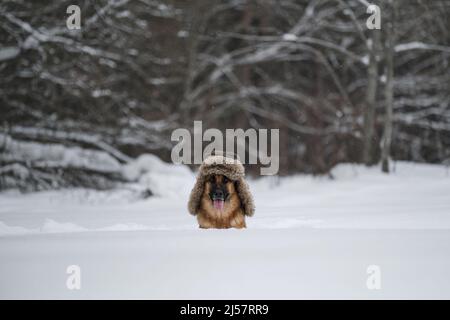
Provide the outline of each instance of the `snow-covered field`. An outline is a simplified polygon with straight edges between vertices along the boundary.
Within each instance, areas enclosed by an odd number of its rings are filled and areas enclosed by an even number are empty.
[[[187,168],[163,164],[154,159],[141,159],[142,168],[137,164],[126,169],[129,176],[141,176],[139,183],[111,192],[71,190],[23,194],[11,191],[0,194],[0,298],[121,298],[230,299],[251,298],[255,299],[342,298],[450,298],[450,171],[443,166],[397,163],[394,174],[388,176],[380,173],[378,169],[352,165],[341,165],[333,170],[334,180],[301,175],[279,179],[268,177],[250,182],[257,209],[254,217],[248,220],[248,228],[244,230],[199,230],[195,218],[187,213],[186,202],[195,177]],[[68,265],[78,265],[81,269],[81,290],[69,290],[66,286]],[[381,290],[369,290],[366,284],[369,265],[378,265],[381,271]],[[142,201],[136,194],[148,185],[156,195]],[[154,169],[144,172],[149,161]]]

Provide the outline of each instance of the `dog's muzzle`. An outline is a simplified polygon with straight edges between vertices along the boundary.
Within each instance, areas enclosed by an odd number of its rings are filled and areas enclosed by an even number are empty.
[[[212,200],[214,208],[220,211],[222,211],[224,207],[224,205],[226,198],[227,195],[220,189],[216,189],[210,196]]]

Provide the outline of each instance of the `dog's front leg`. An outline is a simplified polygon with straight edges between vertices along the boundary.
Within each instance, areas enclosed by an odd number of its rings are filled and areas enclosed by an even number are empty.
[[[236,228],[240,229],[242,228],[246,228],[245,217],[243,214],[239,213],[233,217],[230,222],[232,228]]]
[[[198,223],[200,228],[204,229],[215,228],[215,225],[208,219],[201,214],[200,213],[197,217]]]

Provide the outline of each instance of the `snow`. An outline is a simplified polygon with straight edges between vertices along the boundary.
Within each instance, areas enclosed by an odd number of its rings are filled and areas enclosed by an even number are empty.
[[[143,186],[157,196],[178,199],[181,191],[184,194],[188,194],[192,185],[195,179],[190,170],[185,165],[172,165],[164,162],[154,155],[148,154],[143,154],[135,160],[125,165],[122,170],[124,177],[131,181],[139,181],[138,188]]]
[[[116,159],[106,152],[95,150],[85,149],[78,147],[67,147],[60,144],[44,143],[31,142],[16,140],[7,135],[0,133],[0,139],[3,145],[3,151],[0,155],[0,159],[8,162],[21,161],[25,159],[33,164],[48,167],[65,167],[82,168],[94,170],[102,172],[115,172],[121,169],[120,163]],[[17,165],[16,167],[10,167],[8,170],[18,169]]]
[[[244,230],[199,230],[194,217],[189,215],[185,206],[196,176],[185,167],[168,164],[146,154],[123,169],[132,183],[113,191],[97,191],[78,189],[23,194],[13,191],[0,193],[0,298],[153,298],[202,299],[357,298],[381,299],[402,298],[450,298],[450,172],[446,166],[396,162],[391,175],[381,174],[380,169],[348,164],[339,165],[332,171],[333,179],[303,175],[282,178],[268,177],[248,181],[257,203],[255,216],[247,220],[248,228]],[[76,264],[81,267],[81,290],[66,289],[67,267]],[[381,266],[381,290],[369,290],[366,285],[369,265]],[[138,196],[138,191],[149,187],[155,195],[145,199]]]
[[[5,47],[1,48],[0,46],[0,62],[15,58],[16,57],[19,55],[20,51],[20,49],[16,47]]]
[[[178,30],[177,36],[181,38],[185,38],[189,36],[189,32],[185,30],[180,30],[179,32]]]
[[[361,60],[362,63],[367,66],[368,64],[369,66],[369,63],[370,59],[368,55],[366,55],[362,57]]]
[[[284,41],[295,41],[299,38],[294,34],[291,34],[287,33],[282,35],[284,36],[282,37]]]
[[[425,43],[417,41],[412,42],[399,44],[395,46],[395,52],[400,52],[412,50],[433,50],[445,52],[450,52],[450,47],[440,45],[430,44]]]

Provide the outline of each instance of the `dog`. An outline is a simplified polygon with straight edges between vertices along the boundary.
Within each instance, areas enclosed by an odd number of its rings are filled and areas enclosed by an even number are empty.
[[[245,217],[240,200],[236,190],[235,183],[223,175],[210,175],[206,180],[203,193],[200,202],[200,206],[197,217],[200,228],[246,228]]]
[[[244,168],[240,162],[236,160],[222,156],[209,156],[203,163],[200,168],[196,183],[191,193],[188,205],[188,209],[191,214],[197,217],[199,227],[204,229],[215,228],[221,229],[228,228],[246,228],[246,223],[245,218],[254,214],[254,206],[253,199],[248,186],[244,178]]]

